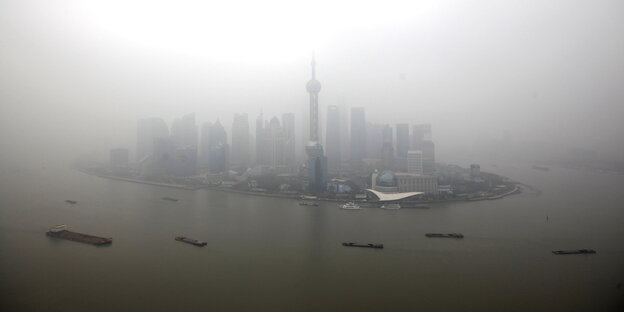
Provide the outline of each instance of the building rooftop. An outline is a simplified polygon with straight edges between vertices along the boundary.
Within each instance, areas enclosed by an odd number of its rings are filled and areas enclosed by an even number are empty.
[[[371,189],[366,189],[366,191],[370,192],[379,198],[379,201],[396,201],[408,198],[414,196],[422,195],[426,193],[422,192],[414,192],[392,193],[385,193]]]

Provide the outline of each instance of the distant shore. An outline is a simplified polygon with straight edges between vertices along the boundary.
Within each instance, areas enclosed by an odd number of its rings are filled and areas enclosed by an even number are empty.
[[[193,186],[181,184],[167,183],[144,180],[132,178],[127,178],[104,174],[85,169],[78,168],[78,170],[86,174],[96,176],[102,178],[121,181],[137,183],[158,186],[180,189],[192,191],[203,189],[213,190],[240,194],[247,195],[278,198],[295,199],[301,199],[302,195],[294,194],[281,194],[239,190],[233,189],[229,187],[211,186]],[[500,199],[516,193],[521,192],[521,188],[516,184],[514,184],[514,189],[502,194],[468,199],[464,198],[460,198],[437,200],[424,200],[416,202],[419,204],[431,204],[453,202],[475,201]],[[313,201],[336,202],[344,202],[355,201],[352,199],[328,198],[317,198]],[[360,202],[370,202],[368,201],[362,201],[354,200]]]
[[[179,184],[167,183],[151,181],[138,179],[128,178],[121,177],[103,174],[84,169],[77,169],[86,174],[92,175],[103,178],[115,180],[145,184],[152,185],[167,187],[181,189],[189,190],[194,191],[203,187],[195,187],[187,185]]]

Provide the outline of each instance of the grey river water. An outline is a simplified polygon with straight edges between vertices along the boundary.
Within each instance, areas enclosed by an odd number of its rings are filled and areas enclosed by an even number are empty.
[[[436,311],[443,310],[466,311],[606,311],[621,308],[624,288],[616,286],[624,281],[624,175],[554,168],[547,172],[530,169],[530,165],[500,166],[488,170],[530,185],[535,188],[500,200],[432,205],[430,209],[402,209],[393,211],[371,208],[354,211],[340,210],[335,203],[324,203],[319,207],[302,207],[294,200],[252,196],[208,190],[189,191],[103,179],[65,168],[48,168],[40,170],[3,169],[0,184],[0,311]],[[51,226],[65,223],[74,231],[115,238],[111,247],[101,247],[50,238],[43,233]],[[342,247],[342,241],[380,242],[386,246],[381,250]],[[555,256],[551,250],[593,248],[599,252],[594,255]],[[425,238],[425,232],[461,232],[466,236],[463,240]],[[207,247],[201,248],[175,241],[176,234],[207,241]],[[163,196],[179,198],[178,202],[162,201]],[[65,204],[66,198],[78,201],[76,205]]]

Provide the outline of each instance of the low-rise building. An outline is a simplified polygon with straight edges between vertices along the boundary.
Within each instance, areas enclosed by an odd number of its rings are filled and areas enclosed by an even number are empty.
[[[397,173],[390,171],[383,171],[380,173],[376,172],[372,174],[372,189],[385,193],[422,192],[429,195],[438,195],[438,188],[437,179],[435,176],[429,175],[406,173]]]

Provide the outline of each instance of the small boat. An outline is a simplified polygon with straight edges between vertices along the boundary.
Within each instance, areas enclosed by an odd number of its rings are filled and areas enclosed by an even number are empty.
[[[175,240],[180,241],[197,246],[198,246],[202,247],[207,245],[207,243],[202,241],[200,241],[182,236],[177,236],[176,235]]]
[[[72,204],[76,204],[77,202],[78,201],[70,200],[65,200],[66,203]]]
[[[354,247],[374,248],[378,248],[379,249],[384,248],[383,244],[364,243],[347,242],[343,242],[342,244],[343,246]]]
[[[388,204],[385,204],[380,207],[381,209],[385,209],[392,210],[401,209],[401,208],[400,204],[396,203],[392,203]]]
[[[426,233],[425,236],[430,237],[449,238],[464,238],[463,234],[459,233],[447,233],[449,234],[441,233]]]
[[[315,202],[299,202],[299,205],[302,206],[319,206],[319,203]]]
[[[178,200],[179,199],[168,197],[162,197],[162,200],[172,201],[173,202],[177,202]]]
[[[343,208],[341,209],[354,210],[361,209],[360,206],[353,202],[349,202],[339,207]]]
[[[578,254],[595,254],[596,252],[595,250],[591,249],[581,249],[577,250],[563,250],[551,251],[555,254],[559,255]]]

